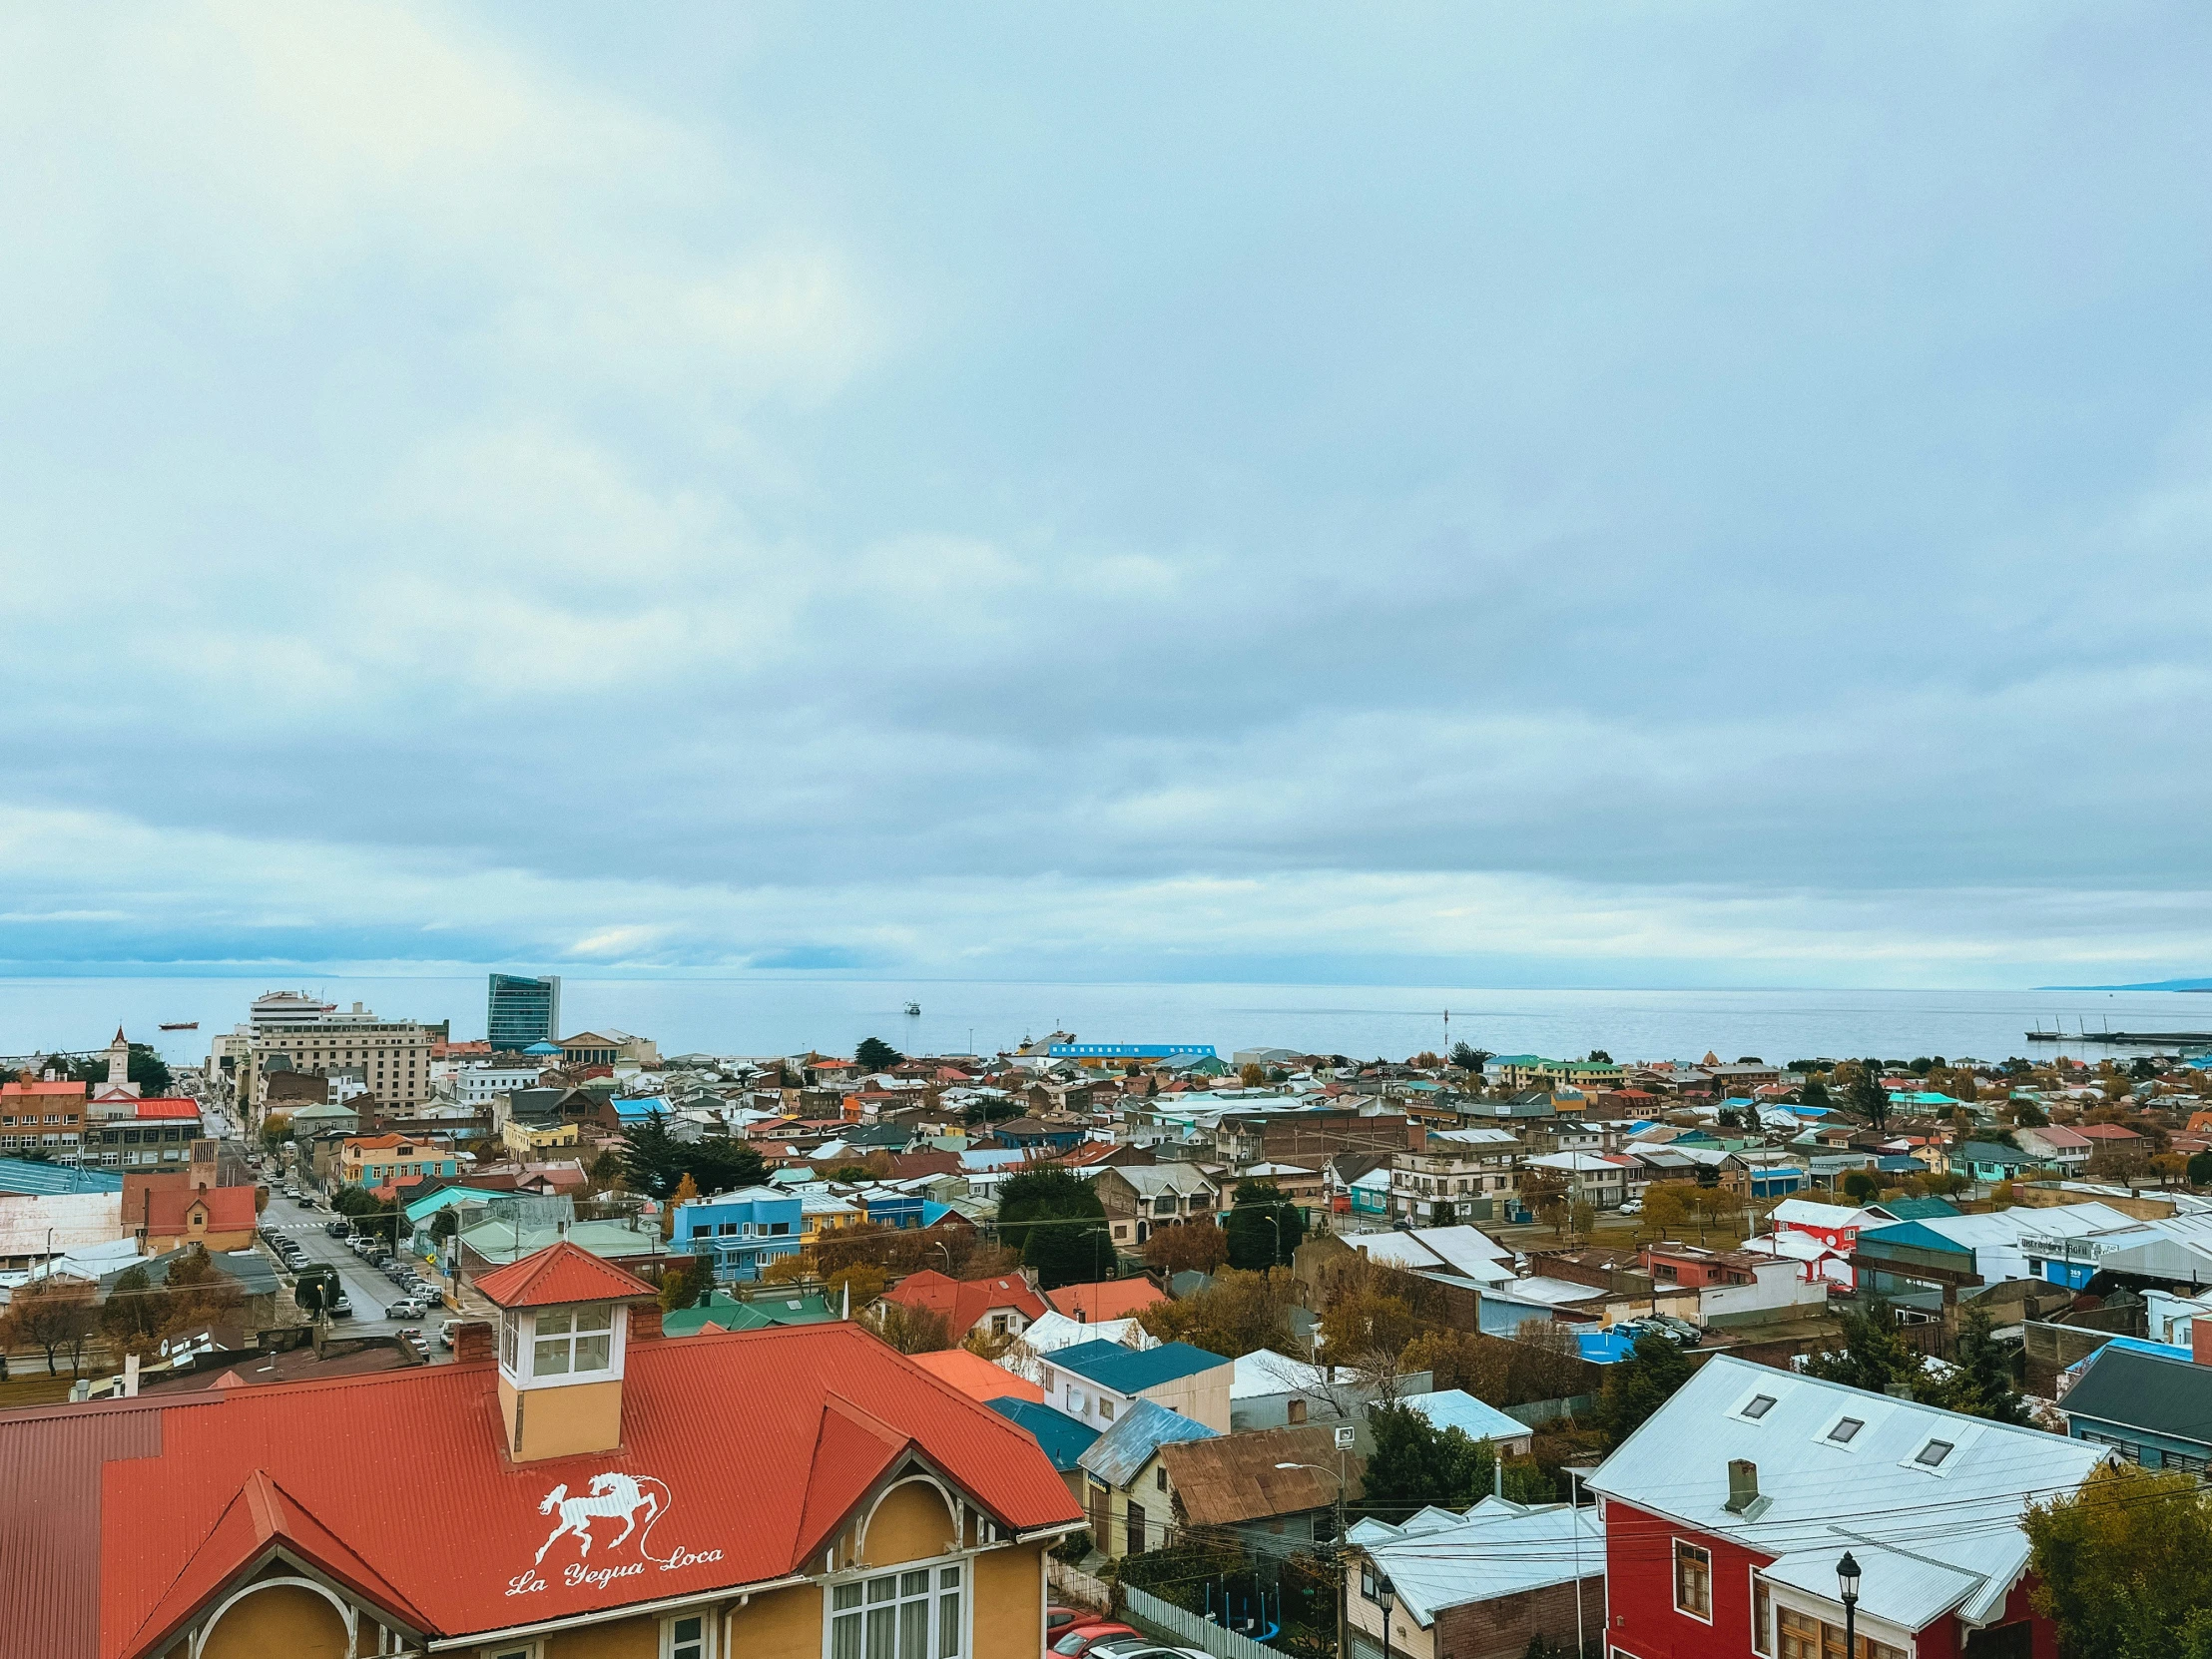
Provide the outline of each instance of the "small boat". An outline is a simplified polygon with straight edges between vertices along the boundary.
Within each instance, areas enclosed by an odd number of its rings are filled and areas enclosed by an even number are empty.
[[[909,1016],[919,1016],[921,1012],[919,1001],[909,1000],[904,1004],[904,1013]]]
[[[159,1025],[159,1029],[166,1031],[197,1030],[199,1022],[164,1022]]]

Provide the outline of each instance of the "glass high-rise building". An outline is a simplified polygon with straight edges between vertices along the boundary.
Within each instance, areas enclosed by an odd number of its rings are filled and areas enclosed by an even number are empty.
[[[494,973],[489,975],[487,1010],[487,1035],[493,1050],[519,1052],[539,1042],[559,1042],[560,984],[559,976],[531,977]]]

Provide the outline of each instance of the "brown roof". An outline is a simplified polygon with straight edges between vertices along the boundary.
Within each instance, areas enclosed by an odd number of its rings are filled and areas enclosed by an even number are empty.
[[[1187,1523],[1194,1525],[1227,1525],[1312,1511],[1333,1505],[1338,1500],[1337,1480],[1315,1468],[1277,1468],[1281,1462],[1338,1467],[1333,1423],[1319,1423],[1165,1444],[1158,1449]],[[1344,1457],[1347,1489],[1358,1490],[1364,1460],[1347,1451]]]

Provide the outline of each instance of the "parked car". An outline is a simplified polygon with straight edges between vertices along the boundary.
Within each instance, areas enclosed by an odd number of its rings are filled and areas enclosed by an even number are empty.
[[[347,1239],[350,1235],[349,1223],[341,1218],[330,1221],[324,1225],[324,1231],[328,1236],[339,1239]]]
[[[354,1313],[347,1296],[340,1290],[330,1305],[329,1312],[333,1319],[350,1319]]]
[[[1654,1315],[1651,1322],[1684,1347],[1696,1347],[1702,1343],[1703,1333],[1700,1328],[1675,1316],[1665,1315]]]
[[[409,1299],[390,1304],[385,1310],[385,1319],[395,1321],[421,1318],[425,1311],[419,1303]]]
[[[1641,1199],[1630,1199],[1621,1206],[1618,1213],[1624,1216],[1637,1216],[1643,1213],[1643,1203]]]
[[[289,1200],[297,1200],[299,1193],[296,1184],[286,1183],[282,1189],[283,1196]]]
[[[1141,1642],[1145,1640],[1132,1626],[1116,1621],[1100,1621],[1089,1623],[1080,1623],[1066,1629],[1049,1642],[1047,1651],[1061,1659],[1078,1659],[1089,1654],[1093,1644],[1126,1640]]]
[[[454,1348],[456,1344],[456,1333],[461,1322],[454,1319],[448,1319],[440,1323],[438,1338],[440,1345],[448,1349]]]
[[[1054,1604],[1046,1608],[1046,1631],[1054,1637],[1072,1626],[1097,1622],[1101,1615],[1090,1611],[1064,1605]]]

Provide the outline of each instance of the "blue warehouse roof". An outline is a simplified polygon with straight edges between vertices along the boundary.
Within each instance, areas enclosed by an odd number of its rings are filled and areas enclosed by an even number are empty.
[[[124,1181],[121,1175],[94,1169],[80,1169],[65,1165],[31,1160],[0,1158],[0,1193],[33,1196],[123,1192]]]

